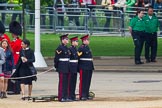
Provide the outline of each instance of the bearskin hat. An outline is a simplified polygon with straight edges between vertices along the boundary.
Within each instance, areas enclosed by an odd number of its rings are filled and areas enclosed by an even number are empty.
[[[1,20],[0,22],[0,33],[4,34],[5,32],[5,27],[3,23],[2,22]]]
[[[9,31],[14,34],[20,36],[22,35],[22,28],[20,24],[21,23],[19,23],[16,21],[12,21],[9,25]]]

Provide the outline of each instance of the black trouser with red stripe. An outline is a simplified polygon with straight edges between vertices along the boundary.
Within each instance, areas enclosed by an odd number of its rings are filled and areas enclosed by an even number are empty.
[[[69,83],[69,98],[71,99],[75,99],[76,97],[75,93],[76,87],[77,77],[77,73],[70,73],[70,74],[69,78],[70,76]]]
[[[86,70],[80,69],[80,79],[79,92],[79,97],[82,98],[83,97],[88,98],[89,96],[89,92],[91,81],[93,71],[91,70]]]
[[[58,90],[58,100],[60,101],[62,99],[67,99],[68,97],[68,89],[69,77],[69,73],[65,73],[59,72],[59,83],[58,87],[59,85]]]

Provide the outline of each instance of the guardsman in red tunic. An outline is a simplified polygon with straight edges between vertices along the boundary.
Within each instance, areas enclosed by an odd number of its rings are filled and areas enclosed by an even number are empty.
[[[9,31],[11,34],[13,38],[13,42],[12,40],[10,44],[13,51],[14,63],[15,67],[17,63],[19,58],[19,53],[22,47],[21,48],[21,44],[22,40],[18,37],[22,35],[22,28],[20,24],[16,21],[12,21],[9,25]],[[19,81],[11,82],[9,79],[8,90],[8,94],[20,94],[20,83]]]
[[[88,45],[89,45],[89,35],[86,35],[82,37],[81,38],[83,44],[79,47],[78,51],[79,61],[78,65],[79,65],[80,78],[79,93],[80,100],[87,100],[91,99],[89,95],[89,91],[91,82],[92,75],[94,68],[93,62],[92,53]]]
[[[60,36],[61,44],[62,45],[59,45],[55,52],[54,65],[59,75],[59,79],[58,92],[58,100],[61,102],[67,102],[72,101],[68,99],[68,90],[69,78],[68,80],[69,76],[69,50],[67,46],[68,42],[68,34],[67,34]]]
[[[21,49],[21,44],[22,40],[18,37],[22,35],[22,28],[20,24],[16,21],[14,21],[10,23],[9,27],[9,31],[11,32],[13,39],[13,41],[11,41],[11,47],[13,51],[14,61],[14,65],[16,65],[19,58],[19,53]]]
[[[0,21],[0,42],[4,39],[6,39],[10,45],[10,39],[7,35],[6,33],[5,35],[5,28],[4,24]]]
[[[78,46],[78,38],[77,36],[75,37],[70,38],[71,42],[71,45],[69,49],[70,53],[69,68],[70,73],[69,80],[69,99],[73,100],[71,101],[76,101],[76,99],[77,101],[75,92],[76,88],[77,77],[78,67],[78,52],[76,47]]]

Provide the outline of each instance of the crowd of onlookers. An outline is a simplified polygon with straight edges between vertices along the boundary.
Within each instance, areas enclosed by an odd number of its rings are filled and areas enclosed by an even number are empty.
[[[53,28],[54,22],[54,18],[52,14],[54,14],[54,12],[53,8],[55,8],[56,11],[58,16],[57,19],[57,26],[60,26],[61,29],[65,24],[65,14],[65,12],[68,17],[68,23],[76,26],[84,26],[87,24],[87,20],[91,17],[92,19],[93,25],[94,27],[98,27],[99,25],[98,19],[97,19],[95,11],[95,8],[99,8],[104,9],[105,17],[105,24],[103,25],[104,29],[104,31],[108,31],[110,30],[106,28],[111,26],[110,25],[112,17],[118,17],[119,15],[119,13],[111,10],[120,10],[124,12],[125,11],[134,11],[138,8],[146,8],[150,6],[152,6],[156,11],[156,9],[159,10],[154,12],[159,12],[162,7],[162,0],[99,0],[101,1],[97,0],[52,0],[44,1],[46,0],[41,0],[40,3],[41,7],[40,12],[41,10],[41,27],[44,28],[48,23],[49,27],[49,28]],[[28,24],[33,27],[34,27],[34,13],[34,7],[35,1],[33,0],[26,0],[25,9],[29,11],[29,19]],[[7,3],[8,4],[17,4],[20,6],[15,6],[11,9],[14,10],[22,10],[21,3],[22,5],[22,0],[1,0],[0,3],[1,4]],[[80,17],[81,11],[79,8],[87,8],[89,9],[87,13],[83,13],[86,14],[88,14],[90,17],[82,17],[83,21],[81,21],[81,15]],[[22,23],[22,18],[21,14],[13,13],[11,19],[12,21],[17,19],[17,16],[19,16],[19,22]],[[5,13],[1,13],[1,16],[2,22],[5,22]],[[119,19],[113,19],[113,25],[119,24]],[[4,8],[4,6],[0,6],[0,10],[7,10],[7,4]],[[129,15],[129,17],[132,17],[132,15]],[[48,16],[48,20],[47,22],[47,18]]]

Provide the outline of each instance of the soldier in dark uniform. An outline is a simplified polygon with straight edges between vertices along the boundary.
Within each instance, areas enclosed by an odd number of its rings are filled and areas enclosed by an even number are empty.
[[[66,46],[68,43],[68,34],[60,36],[61,44],[62,45],[59,45],[57,49],[56,49],[54,61],[54,65],[56,69],[56,70],[59,74],[59,78],[58,93],[58,100],[61,102],[67,102],[69,101],[68,96],[68,86],[69,80],[68,82],[69,72],[69,51],[67,46]]]
[[[79,65],[78,63],[79,67],[80,77],[79,94],[80,100],[86,100],[90,99],[89,95],[89,91],[91,82],[92,75],[94,68],[93,62],[92,53],[88,45],[89,45],[89,35],[86,35],[82,37],[81,38],[83,44],[79,47],[78,51],[79,61]]]
[[[77,78],[78,64],[78,55],[76,46],[78,46],[78,37],[74,37],[70,39],[71,41],[71,45],[69,49],[70,53],[69,67],[70,73],[70,74],[69,78],[70,76],[69,81],[69,99],[73,100],[74,102],[76,99],[75,91],[76,87]]]

